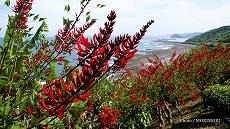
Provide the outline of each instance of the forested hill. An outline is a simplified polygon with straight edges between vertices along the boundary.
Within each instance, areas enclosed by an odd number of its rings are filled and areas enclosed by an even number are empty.
[[[186,43],[198,44],[203,43],[214,43],[219,42],[226,43],[230,43],[230,26],[225,26],[211,30],[199,35],[189,39],[184,42]]]

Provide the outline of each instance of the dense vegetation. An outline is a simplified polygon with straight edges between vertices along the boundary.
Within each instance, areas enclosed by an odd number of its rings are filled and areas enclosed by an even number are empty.
[[[226,117],[224,116],[230,117],[230,84],[222,85],[217,84],[210,86],[204,90],[204,96],[203,94],[204,100],[205,105],[212,106],[217,113],[218,113],[220,117]]]
[[[127,71],[126,76],[118,80],[113,81],[111,80],[105,79],[99,82],[97,88],[91,91],[94,92],[91,100],[95,102],[95,105],[105,106],[117,109],[121,112],[121,116],[118,119],[117,126],[124,128],[154,128],[168,124],[172,124],[176,121],[172,120],[176,112],[181,115],[184,112],[182,108],[190,102],[194,103],[200,100],[204,89],[214,84],[223,84],[226,80],[230,79],[230,46],[223,46],[219,45],[211,49],[207,46],[200,46],[189,51],[177,57],[173,53],[172,57],[168,63],[162,62],[156,57],[150,57],[149,60],[152,65],[146,66],[142,64],[144,68],[135,73]],[[205,102],[212,101],[211,107],[217,104],[226,110],[229,110],[229,98],[229,93],[223,94],[223,96],[221,93],[229,91],[229,86],[214,89],[208,93],[209,89],[205,90]],[[217,89],[222,89],[218,91],[214,97],[213,92]],[[91,112],[98,112],[96,106]],[[94,119],[90,114],[88,120]],[[230,113],[224,112],[229,117]],[[220,95],[224,97],[219,98]],[[225,117],[221,120],[225,119]]]
[[[189,39],[184,42],[188,43],[196,44],[205,43],[230,43],[230,26],[225,26],[211,30],[199,35]]]

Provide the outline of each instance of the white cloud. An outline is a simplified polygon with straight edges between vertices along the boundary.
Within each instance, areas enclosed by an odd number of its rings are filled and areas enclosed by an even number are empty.
[[[106,17],[110,10],[115,10],[117,13],[116,25],[114,29],[114,34],[125,33],[129,33],[133,34],[137,30],[150,19],[154,19],[155,22],[149,30],[147,35],[156,35],[172,33],[176,33],[204,31],[225,25],[230,24],[230,1],[226,0],[185,0],[122,0],[92,0],[87,10],[87,11],[92,10],[92,17],[98,19],[96,24],[91,28],[88,34],[96,33],[100,26],[106,21]],[[56,34],[58,28],[62,26],[62,16],[74,18],[74,11],[78,12],[80,8],[79,3],[80,0],[34,0],[33,12],[39,13],[43,17],[47,17],[47,22],[50,28],[50,34]],[[64,7],[68,2],[71,6],[71,10],[70,14],[64,12]],[[107,5],[101,9],[94,8],[98,3]],[[0,17],[6,17],[6,14],[2,13],[5,9],[0,8]],[[0,25],[4,25],[1,20]],[[4,4],[1,1],[0,5]],[[84,22],[84,16],[82,22],[80,23]],[[7,22],[4,19],[3,22]],[[2,31],[1,34],[2,37]]]

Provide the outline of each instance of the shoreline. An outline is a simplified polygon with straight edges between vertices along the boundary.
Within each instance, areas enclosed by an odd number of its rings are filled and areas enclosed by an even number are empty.
[[[141,66],[141,63],[148,64],[149,62],[147,58],[152,58],[150,57],[157,56],[161,61],[165,62],[169,60],[174,52],[175,50],[176,52],[176,56],[180,55],[182,53],[195,47],[196,47],[196,45],[186,44],[181,42],[177,42],[165,41],[163,42],[166,43],[170,45],[173,45],[172,48],[167,49],[155,50],[140,51],[138,52],[143,52],[146,54],[136,54],[133,59],[130,60],[125,69],[129,70],[130,71],[136,71],[143,68],[143,66]]]

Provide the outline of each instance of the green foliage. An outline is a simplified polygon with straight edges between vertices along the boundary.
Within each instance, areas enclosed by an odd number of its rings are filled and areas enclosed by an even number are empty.
[[[67,5],[65,5],[64,11],[70,12],[68,11],[70,11],[70,7],[69,4]]]
[[[204,101],[206,105],[214,107],[214,108],[218,113],[222,115],[227,116],[229,117],[230,115],[230,85],[221,85],[218,84],[210,86],[204,90],[203,95]]]
[[[10,6],[10,0],[5,0],[5,3],[3,3],[7,6]]]
[[[194,44],[207,43],[230,43],[230,26],[224,26],[222,27],[208,31],[202,34],[189,39],[184,42],[188,43],[192,43]]]

